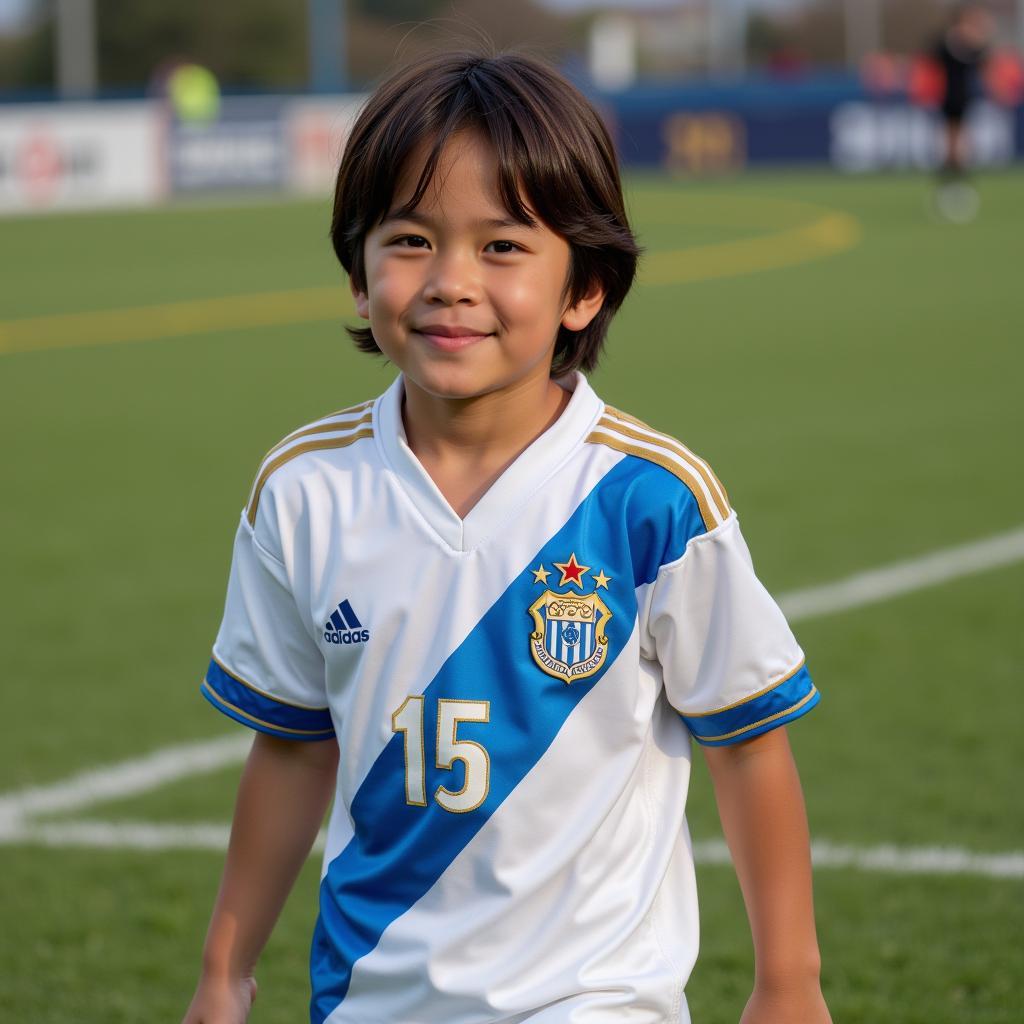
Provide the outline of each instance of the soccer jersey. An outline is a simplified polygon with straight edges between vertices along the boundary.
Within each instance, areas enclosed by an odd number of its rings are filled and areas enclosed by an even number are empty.
[[[561,383],[574,392],[559,419],[518,457],[463,519],[452,510],[408,446],[402,422],[402,376],[381,397],[299,429],[267,454],[237,531],[225,612],[202,693],[220,710],[254,729],[296,740],[337,739],[340,751],[336,796],[328,828],[311,962],[311,1020],[317,1024],[620,1024],[689,1021],[683,990],[698,950],[694,863],[684,815],[693,739],[713,746],[741,741],[802,716],[819,700],[800,650],[780,610],[757,579],[725,492],[707,464],[674,440],[603,404],[580,373]]]

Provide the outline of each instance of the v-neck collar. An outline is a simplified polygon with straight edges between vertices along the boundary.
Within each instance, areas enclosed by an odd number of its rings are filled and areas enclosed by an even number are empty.
[[[581,372],[559,380],[560,385],[572,392],[570,400],[556,421],[521,453],[462,519],[452,508],[408,445],[401,412],[404,393],[404,381],[401,373],[377,401],[374,410],[374,434],[386,462],[395,473],[413,503],[425,520],[447,545],[457,551],[470,551],[496,532],[586,437],[603,410],[603,405]]]

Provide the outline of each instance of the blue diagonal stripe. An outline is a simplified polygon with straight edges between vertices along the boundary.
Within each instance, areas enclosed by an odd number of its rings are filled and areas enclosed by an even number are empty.
[[[355,836],[328,867],[320,889],[320,914],[313,940],[311,1021],[320,1024],[345,999],[355,962],[375,947],[385,929],[426,893],[544,753],[577,704],[601,678],[632,633],[636,613],[635,586],[653,581],[660,566],[681,557],[690,538],[705,531],[693,496],[671,473],[643,460],[627,457],[615,466],[586,497],[569,520],[532,558],[424,689],[425,737],[436,736],[437,698],[489,701],[490,722],[459,724],[459,738],[479,742],[491,756],[490,788],[485,802],[472,813],[450,814],[432,799],[439,785],[457,791],[462,785],[462,767],[453,772],[434,769],[431,743],[426,754],[428,807],[405,804],[403,739],[397,733],[383,750],[355,794],[350,810]],[[527,611],[539,592],[528,566],[565,559],[572,550],[613,579],[601,596],[613,614],[607,629],[609,654],[599,673],[570,685],[543,672],[532,659],[527,638],[533,626]]]

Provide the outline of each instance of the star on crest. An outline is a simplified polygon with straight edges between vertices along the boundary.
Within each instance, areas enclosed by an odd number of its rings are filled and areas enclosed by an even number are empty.
[[[590,566],[581,565],[576,560],[574,551],[567,563],[562,563],[554,562],[555,567],[562,573],[559,585],[563,586],[568,583],[572,583],[583,590],[582,576],[589,572]]]
[[[599,588],[608,589],[608,583],[612,581],[612,578],[605,575],[602,568],[594,577],[595,586],[595,590]]]
[[[543,564],[540,564],[539,568],[534,570],[530,570],[534,576],[534,582],[537,583],[546,584],[550,572],[546,570]]]

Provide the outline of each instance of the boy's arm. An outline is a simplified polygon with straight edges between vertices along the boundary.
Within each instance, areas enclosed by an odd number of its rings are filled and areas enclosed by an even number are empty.
[[[721,821],[747,908],[755,951],[755,986],[742,1018],[742,1024],[829,1024],[830,1017],[820,990],[820,959],[814,923],[809,836],[801,787],[784,726],[747,741],[724,747],[703,747],[712,778]]]
[[[240,781],[225,868],[205,941],[201,978],[183,1024],[243,1024],[255,994],[254,967],[316,837],[335,788],[338,751],[336,740],[300,743],[257,732]]]

